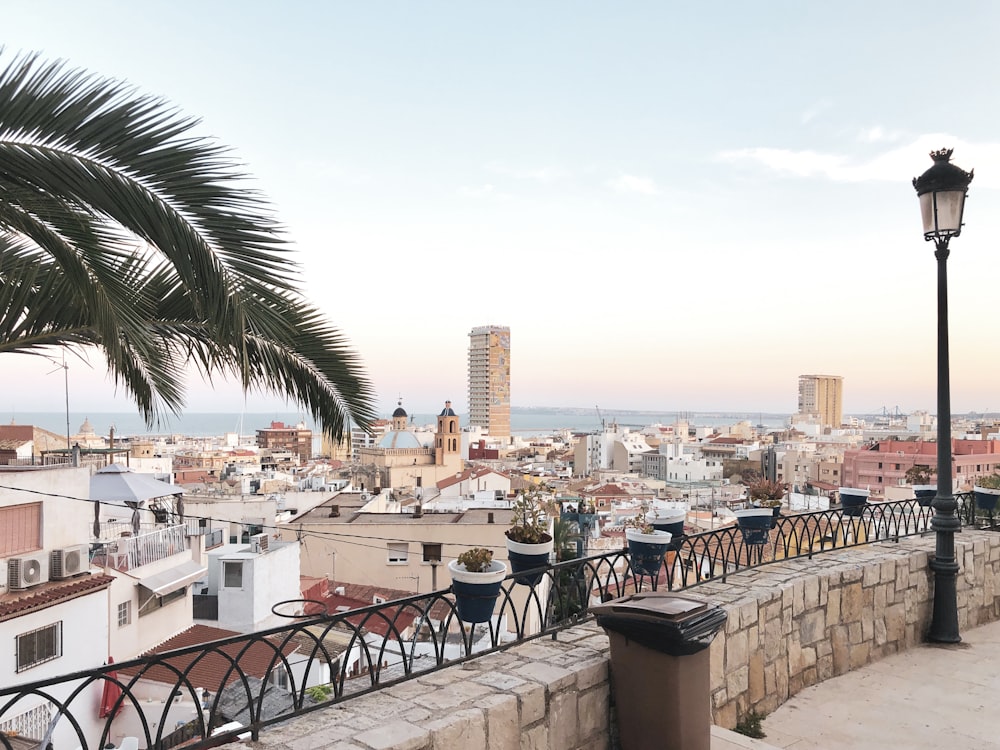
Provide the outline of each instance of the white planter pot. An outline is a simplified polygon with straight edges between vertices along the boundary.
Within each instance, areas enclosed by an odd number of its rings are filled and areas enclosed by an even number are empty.
[[[764,516],[773,517],[773,510],[770,508],[747,508],[745,509],[734,510],[734,514],[738,517],[757,517]]]
[[[507,570],[505,563],[494,559],[486,571],[477,573],[473,573],[466,570],[464,564],[461,564],[454,560],[448,562],[448,569],[452,579],[463,583],[478,584],[496,583],[503,580],[506,576]]]
[[[839,487],[839,493],[841,497],[846,494],[857,497],[861,497],[868,498],[871,494],[869,489],[862,489],[846,487]]]
[[[687,513],[684,508],[661,508],[655,509],[648,512],[645,517],[646,521],[650,523],[658,523],[665,524],[681,522],[685,521]]]
[[[533,555],[550,554],[554,548],[554,540],[551,539],[546,542],[536,543],[528,543],[518,542],[506,537],[506,546],[509,552],[524,555]]]
[[[668,544],[673,536],[669,532],[661,531],[655,531],[651,533],[643,533],[636,529],[632,528],[627,528],[625,532],[627,540],[652,544]]]

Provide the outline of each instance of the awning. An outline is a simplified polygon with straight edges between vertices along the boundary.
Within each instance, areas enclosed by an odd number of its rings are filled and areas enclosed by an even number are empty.
[[[147,577],[142,577],[139,582],[141,586],[150,590],[154,595],[162,596],[178,590],[203,577],[208,569],[191,559],[175,567]]]

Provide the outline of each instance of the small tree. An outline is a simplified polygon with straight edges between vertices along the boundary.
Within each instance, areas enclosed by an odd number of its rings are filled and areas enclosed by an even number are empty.
[[[911,485],[925,485],[931,483],[932,472],[930,466],[923,464],[915,464],[907,469],[904,476],[906,482]]]

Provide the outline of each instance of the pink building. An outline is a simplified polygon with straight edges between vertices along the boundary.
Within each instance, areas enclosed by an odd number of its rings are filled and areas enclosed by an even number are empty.
[[[873,494],[883,495],[885,487],[906,485],[905,475],[908,469],[917,464],[929,466],[932,474],[936,474],[937,456],[937,443],[933,441],[908,441],[886,440],[864,448],[844,451],[843,478],[844,486],[863,488],[870,487]],[[952,439],[952,472],[958,489],[970,489],[975,478],[1000,470],[1000,440],[956,440]]]

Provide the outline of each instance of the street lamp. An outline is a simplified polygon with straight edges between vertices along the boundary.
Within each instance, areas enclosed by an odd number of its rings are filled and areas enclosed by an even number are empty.
[[[937,452],[937,492],[931,504],[934,512],[930,525],[936,536],[935,554],[929,563],[935,577],[932,621],[928,637],[930,641],[945,643],[961,642],[958,625],[956,581],[959,569],[955,554],[954,534],[961,529],[961,522],[956,512],[957,504],[952,492],[951,418],[948,329],[947,280],[946,264],[949,253],[949,240],[961,233],[965,197],[974,172],[966,172],[950,162],[952,149],[943,149],[929,153],[935,164],[920,176],[912,180],[920,201],[925,241],[934,241],[938,273],[937,413],[938,417]]]

